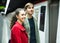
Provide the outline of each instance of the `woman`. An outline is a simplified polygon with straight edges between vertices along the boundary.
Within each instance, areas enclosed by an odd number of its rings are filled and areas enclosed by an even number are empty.
[[[23,25],[23,23],[25,19],[26,15],[25,16],[25,11],[21,9],[20,11],[16,10],[15,14],[12,18],[11,25],[10,24],[11,30],[11,39],[10,43],[28,43],[28,37],[25,29]]]

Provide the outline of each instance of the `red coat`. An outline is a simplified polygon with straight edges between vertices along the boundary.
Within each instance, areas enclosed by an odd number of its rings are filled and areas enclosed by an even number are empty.
[[[17,22],[16,22],[14,26],[12,27],[11,34],[11,42],[9,43],[28,43],[28,37],[25,29],[22,25]]]

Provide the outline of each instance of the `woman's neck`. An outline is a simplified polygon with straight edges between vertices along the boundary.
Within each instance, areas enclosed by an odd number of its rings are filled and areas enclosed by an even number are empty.
[[[16,21],[22,25],[22,22],[19,20]]]

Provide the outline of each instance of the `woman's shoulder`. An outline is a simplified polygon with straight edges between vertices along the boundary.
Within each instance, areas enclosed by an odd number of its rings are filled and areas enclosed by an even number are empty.
[[[19,27],[15,24],[12,28],[12,30],[14,30],[18,28]]]

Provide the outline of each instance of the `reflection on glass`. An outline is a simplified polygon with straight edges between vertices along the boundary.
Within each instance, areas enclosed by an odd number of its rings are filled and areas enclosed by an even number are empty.
[[[43,31],[44,31],[44,26],[45,22],[44,24],[45,20],[45,16],[46,6],[41,6],[41,10],[40,17],[40,30]]]
[[[4,11],[4,9],[6,5],[7,0],[0,0],[0,11]]]

